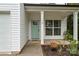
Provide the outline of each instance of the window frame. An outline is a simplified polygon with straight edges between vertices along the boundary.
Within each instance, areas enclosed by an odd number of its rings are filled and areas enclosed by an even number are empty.
[[[61,36],[61,24],[61,20],[57,20],[55,21],[60,21],[59,24],[60,22],[60,26],[56,27],[54,27],[54,22],[55,20],[45,20],[45,35],[48,36]],[[52,35],[46,35],[46,29],[47,28],[48,28],[52,28]],[[55,35],[55,28],[56,28],[60,29],[60,35]],[[52,21],[52,26],[51,24],[52,27],[47,26],[47,27],[46,26],[46,21]]]

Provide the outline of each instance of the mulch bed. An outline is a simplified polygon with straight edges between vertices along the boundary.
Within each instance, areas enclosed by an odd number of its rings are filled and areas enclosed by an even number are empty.
[[[54,50],[51,49],[49,45],[42,45],[41,48],[42,46],[43,55],[46,56],[70,56],[69,52],[65,50],[63,50],[60,54],[58,51]]]

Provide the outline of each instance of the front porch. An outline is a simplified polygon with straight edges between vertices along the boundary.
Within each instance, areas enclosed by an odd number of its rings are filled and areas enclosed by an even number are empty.
[[[72,18],[73,22],[73,30],[72,28],[73,32],[73,38],[74,40],[78,40],[78,10],[69,9],[63,10],[63,8],[58,9],[60,10],[55,9],[57,10],[50,10],[52,9],[48,10],[46,8],[44,12],[44,9],[43,11],[37,10],[39,8],[35,9],[32,10],[31,8],[31,10],[29,9],[26,10],[26,15],[28,15],[27,18],[29,25],[29,32],[28,30],[29,34],[29,40],[32,40],[37,39],[41,40],[41,44],[44,44],[44,40],[49,39],[62,39],[63,41],[64,37],[64,34],[63,36],[64,32],[68,31],[67,30],[67,18],[69,15],[73,15],[73,20]]]

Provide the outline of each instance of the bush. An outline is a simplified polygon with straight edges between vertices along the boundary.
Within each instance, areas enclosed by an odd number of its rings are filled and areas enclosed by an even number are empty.
[[[73,36],[67,31],[64,33],[65,37],[64,35],[64,40],[71,41],[73,40]]]
[[[74,40],[72,42],[71,40],[70,46],[70,50],[69,51],[71,55],[77,55],[78,50],[77,49],[77,42],[78,41]]]

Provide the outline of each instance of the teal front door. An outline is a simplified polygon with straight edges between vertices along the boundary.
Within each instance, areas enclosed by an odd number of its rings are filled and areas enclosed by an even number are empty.
[[[32,38],[33,39],[39,39],[39,26],[40,28],[39,22],[40,24],[39,20],[33,20],[32,22],[32,26],[31,30],[32,34],[31,32],[32,36],[31,34]]]

